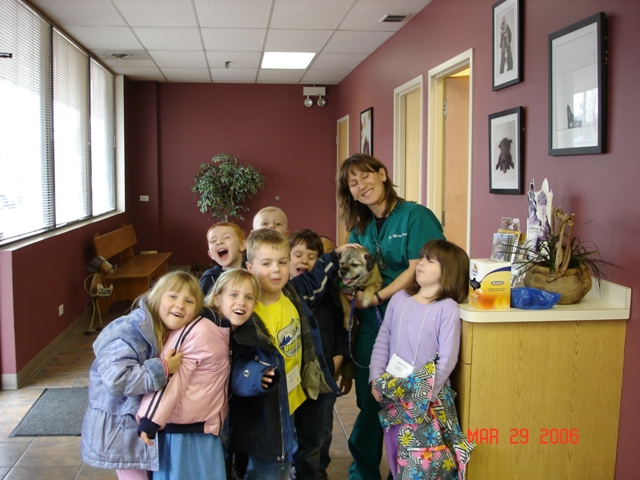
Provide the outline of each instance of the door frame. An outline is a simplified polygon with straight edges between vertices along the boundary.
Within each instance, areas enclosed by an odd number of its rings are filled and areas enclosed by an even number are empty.
[[[471,227],[470,223],[471,215],[472,171],[473,89],[473,47],[436,67],[428,71],[428,141],[427,160],[428,184],[427,207],[431,209],[440,221],[442,214],[443,153],[443,120],[444,100],[443,89],[444,79],[464,69],[469,68],[469,111],[468,154],[468,174],[467,183],[468,187],[467,208],[467,232],[466,245],[462,246],[468,252],[470,247]]]
[[[423,193],[423,183],[422,179],[423,169],[423,90],[423,74],[394,89],[394,143],[393,166],[393,176],[394,182],[397,186],[397,192],[400,197],[405,198],[405,168],[406,164],[405,157],[405,118],[406,108],[405,97],[419,89],[420,94],[419,103],[420,107],[419,120],[420,141],[419,152],[419,179],[420,177],[418,196],[421,202],[424,202]]]
[[[337,120],[336,127],[337,128],[336,135],[336,176],[339,171],[341,164],[347,158],[341,158],[340,151],[340,142],[342,141],[346,142],[346,148],[347,156],[350,151],[349,148],[349,133],[350,123],[349,116],[348,114]],[[335,186],[336,190],[336,203],[335,207],[336,213],[336,221],[334,238],[337,246],[341,245],[343,240],[340,234],[346,232],[346,229],[341,229],[345,232],[341,232],[340,224],[339,209],[337,201],[337,181]],[[346,132],[345,138],[340,138],[340,124],[346,122]]]

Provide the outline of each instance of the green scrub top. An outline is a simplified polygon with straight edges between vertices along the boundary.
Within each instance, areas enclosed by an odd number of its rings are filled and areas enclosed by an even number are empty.
[[[379,234],[373,219],[367,226],[362,234],[358,234],[356,229],[352,230],[349,237],[349,243],[358,243],[369,250],[377,259],[385,286],[394,280],[409,267],[409,260],[418,259],[421,248],[428,241],[435,239],[444,239],[442,226],[431,210],[419,204],[412,202],[404,201],[396,205],[384,222]],[[382,268],[379,252],[381,252],[385,266]]]

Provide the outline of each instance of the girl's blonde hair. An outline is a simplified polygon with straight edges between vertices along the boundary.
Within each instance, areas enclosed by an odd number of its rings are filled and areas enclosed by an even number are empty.
[[[204,299],[203,294],[196,277],[185,271],[175,271],[166,274],[160,278],[152,288],[137,301],[145,300],[153,321],[154,329],[159,349],[163,347],[163,340],[166,334],[166,328],[159,315],[159,310],[162,297],[167,291],[180,291],[186,286],[190,294],[194,296],[196,300],[195,311],[197,316],[201,311],[204,304]]]
[[[223,272],[214,285],[204,300],[205,306],[216,309],[214,302],[216,295],[220,295],[228,285],[231,289],[247,279],[251,282],[254,291],[256,302],[260,294],[260,285],[256,276],[252,273],[241,268],[235,268]]]
[[[426,258],[430,260],[437,260],[440,264],[441,270],[440,287],[436,296],[435,300],[441,300],[445,298],[451,298],[459,303],[463,302],[468,296],[469,286],[469,275],[470,261],[466,252],[460,247],[453,243],[443,239],[437,239],[427,242],[421,249],[420,254],[420,258]],[[418,283],[415,274],[413,280],[406,290],[410,295],[414,295],[420,291],[421,287]]]

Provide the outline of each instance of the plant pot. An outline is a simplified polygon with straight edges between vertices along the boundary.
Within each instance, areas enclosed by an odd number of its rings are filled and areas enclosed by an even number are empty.
[[[531,268],[526,272],[524,280],[525,286],[561,294],[561,297],[558,303],[565,305],[578,303],[590,290],[592,286],[592,279],[588,268],[583,265],[577,268],[569,268],[564,274],[550,273],[547,267],[536,265]]]

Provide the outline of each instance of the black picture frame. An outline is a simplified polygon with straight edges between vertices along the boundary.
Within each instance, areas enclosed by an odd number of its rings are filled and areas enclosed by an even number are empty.
[[[373,156],[373,107],[370,107],[360,113],[360,151],[361,153]]]
[[[524,193],[524,149],[523,145],[524,135],[523,114],[525,109],[521,106],[494,113],[489,115],[489,192],[493,194],[508,194],[513,195]]]
[[[605,153],[607,146],[607,26],[605,13],[601,12],[549,35],[549,154],[555,156]]]
[[[523,31],[522,8],[523,0],[501,0],[492,5],[493,15],[493,78],[492,87],[493,91],[499,90],[523,81]]]

